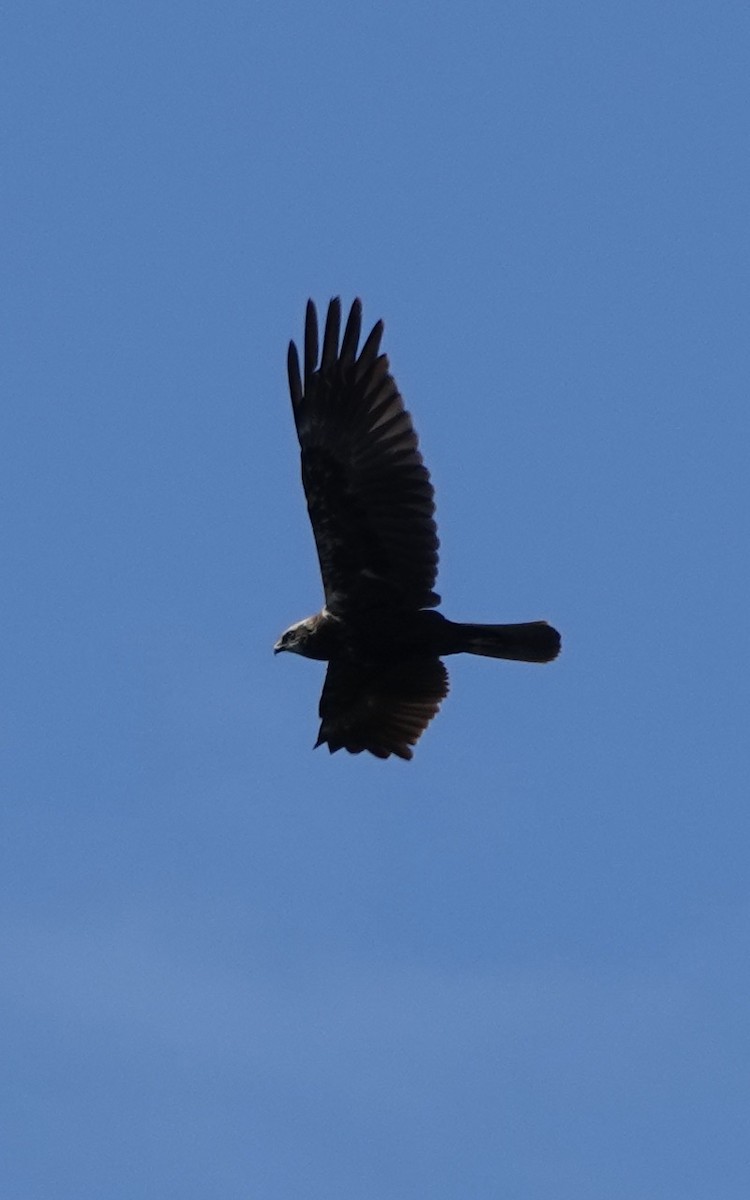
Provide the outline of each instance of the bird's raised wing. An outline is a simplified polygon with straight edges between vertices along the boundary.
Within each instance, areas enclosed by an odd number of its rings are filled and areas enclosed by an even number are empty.
[[[374,605],[415,608],[432,607],[440,602],[433,590],[437,572],[438,549],[432,484],[419,451],[415,431],[389,369],[387,357],[379,352],[384,325],[378,321],[357,355],[362,315],[361,301],[354,300],[339,349],[341,305],[335,298],[328,308],[321,359],[318,364],[318,329],[316,309],[312,301],[307,304],[303,375],[295,343],[290,343],[288,359],[289,384],[302,458],[302,477],[321,568],[327,607],[334,613]]]
[[[329,663],[318,712],[322,719],[317,745],[327,744],[331,753],[343,748],[354,754],[367,750],[382,760],[393,754],[408,761],[414,756],[411,749],[437,712],[449,689],[448,674],[442,661],[436,659],[414,659],[382,667],[367,667],[344,660]]]

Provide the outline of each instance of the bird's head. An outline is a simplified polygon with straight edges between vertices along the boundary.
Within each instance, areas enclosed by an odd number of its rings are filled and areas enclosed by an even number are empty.
[[[287,651],[308,656],[308,648],[315,629],[316,617],[309,617],[289,627],[281,636],[274,646],[274,654]]]

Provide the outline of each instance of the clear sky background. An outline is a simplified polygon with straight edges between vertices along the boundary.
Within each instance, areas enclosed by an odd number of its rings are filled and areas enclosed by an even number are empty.
[[[2,166],[2,828],[0,847],[0,1189],[5,1198],[257,1200],[745,1200],[750,1193],[750,880],[748,870],[748,235],[750,10],[745,2],[472,2],[79,3],[6,5],[0,39]],[[320,606],[321,586],[303,499],[285,376],[286,341],[301,334],[306,297],[322,303],[362,296],[367,326],[384,317],[386,346],[437,488],[444,610],[456,620],[550,619],[563,631],[564,655],[551,667],[451,659],[452,693],[409,764],[314,751],[321,665],[270,652],[281,629]]]

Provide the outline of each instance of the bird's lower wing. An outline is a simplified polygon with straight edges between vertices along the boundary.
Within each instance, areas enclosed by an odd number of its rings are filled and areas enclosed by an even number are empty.
[[[354,754],[368,751],[382,760],[394,754],[407,761],[412,758],[412,748],[438,710],[449,689],[447,670],[440,659],[411,659],[395,665],[372,667],[349,662],[330,662],[318,710],[322,721],[316,746],[327,744],[331,753],[343,748]]]

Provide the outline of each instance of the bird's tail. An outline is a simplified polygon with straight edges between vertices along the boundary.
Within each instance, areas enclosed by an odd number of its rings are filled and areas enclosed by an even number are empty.
[[[458,624],[453,626],[459,633],[460,651],[488,657],[531,662],[547,662],[556,658],[560,650],[561,641],[560,633],[544,621],[513,624]]]

